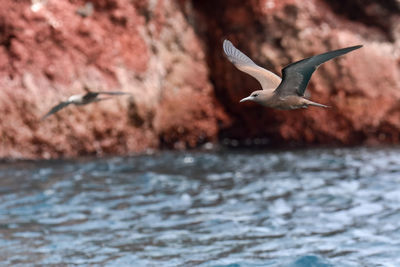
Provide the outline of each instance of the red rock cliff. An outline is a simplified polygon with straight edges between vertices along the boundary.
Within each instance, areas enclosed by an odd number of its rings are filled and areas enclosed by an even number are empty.
[[[272,0],[230,1],[102,0],[94,1],[93,9],[83,1],[64,1],[50,0],[23,1],[3,0],[0,15],[0,157],[50,157],[92,154],[123,154],[161,147],[184,148],[227,137],[241,139],[261,137],[273,143],[317,143],[359,144],[367,142],[399,143],[400,115],[400,69],[400,8],[397,1],[352,0],[340,5],[335,1],[312,0],[308,1],[293,0],[277,1]],[[284,65],[307,56],[355,44],[364,44],[364,48],[325,64],[314,74],[308,87],[314,100],[332,106],[326,110],[316,108],[294,111],[275,111],[250,104],[238,104],[238,100],[260,86],[253,79],[235,69],[223,56],[221,46],[224,38],[228,38],[258,63],[278,73]],[[85,84],[96,90],[122,90],[132,93],[132,97],[122,97],[81,107],[68,107],[41,123],[38,119],[56,103],[72,94],[81,93]]]
[[[0,157],[48,157],[111,153],[122,154],[163,146],[192,147],[204,141],[215,141],[219,130],[218,123],[226,118],[214,96],[203,44],[182,12],[180,4],[174,1],[94,1],[93,11],[83,9],[85,1],[22,1],[4,0],[0,12],[0,111],[2,115],[0,119],[1,140]],[[123,97],[81,107],[68,107],[43,122],[38,121],[54,104],[74,93],[81,93],[84,83],[94,90],[120,90],[132,93],[132,98]]]

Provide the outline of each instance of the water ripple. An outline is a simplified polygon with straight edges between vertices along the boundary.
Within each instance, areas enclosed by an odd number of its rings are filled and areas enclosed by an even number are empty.
[[[30,161],[0,164],[0,265],[15,266],[47,265],[120,266],[283,266],[292,267],[317,266],[400,266],[400,150],[396,148],[386,149],[359,148],[355,149],[323,149],[267,152],[229,151],[202,153],[165,153],[133,157],[72,161]]]

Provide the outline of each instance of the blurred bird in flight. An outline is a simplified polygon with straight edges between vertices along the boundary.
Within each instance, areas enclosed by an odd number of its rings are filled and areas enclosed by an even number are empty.
[[[47,114],[43,116],[41,120],[45,119],[51,115],[57,112],[71,104],[78,105],[85,105],[90,103],[97,102],[108,99],[112,98],[110,97],[103,97],[101,98],[98,96],[103,95],[130,95],[130,93],[115,91],[110,91],[112,92],[107,91],[103,92],[99,91],[93,92],[95,91],[90,91],[88,87],[85,86],[84,89],[86,92],[86,94],[73,95],[68,98],[68,100],[64,101],[61,102],[52,108]]]
[[[305,97],[305,91],[309,81],[314,71],[323,63],[329,60],[347,53],[354,50],[362,47],[362,45],[358,45],[328,52],[298,61],[288,65],[282,69],[282,79],[277,75],[257,65],[247,56],[235,47],[228,39],[223,42],[223,49],[228,59],[240,70],[252,76],[259,81],[263,90],[258,90],[253,92],[247,97],[240,100],[240,102],[249,101],[253,101],[267,107],[286,110],[302,108],[306,108],[309,106],[326,107],[328,106],[311,101]]]

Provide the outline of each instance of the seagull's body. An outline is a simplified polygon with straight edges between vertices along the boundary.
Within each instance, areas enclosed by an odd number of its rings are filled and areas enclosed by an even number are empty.
[[[252,92],[250,96],[244,98],[239,102],[249,101],[253,101],[267,107],[278,109],[291,109],[306,108],[309,106],[328,107],[305,98],[305,91],[311,76],[318,66],[327,61],[334,58],[354,50],[362,47],[361,45],[335,50],[308,58],[290,64],[282,69],[282,79],[277,75],[257,65],[247,56],[239,50],[229,41],[225,40],[223,44],[223,49],[228,59],[240,70],[252,76],[260,82],[263,90],[259,90]]]
[[[85,105],[90,103],[97,102],[108,99],[110,99],[110,97],[105,97],[101,98],[98,96],[103,95],[126,95],[130,93],[114,91],[110,92],[94,92],[85,87],[86,94],[79,94],[70,96],[67,101],[63,101],[58,104],[51,109],[47,114],[42,117],[42,120],[46,119],[49,116],[55,113],[71,104],[78,105],[78,106]]]

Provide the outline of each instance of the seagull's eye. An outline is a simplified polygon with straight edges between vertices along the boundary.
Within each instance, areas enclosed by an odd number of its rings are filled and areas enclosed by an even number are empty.
[[[253,97],[257,97],[259,95],[257,94],[253,94]]]

